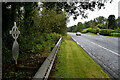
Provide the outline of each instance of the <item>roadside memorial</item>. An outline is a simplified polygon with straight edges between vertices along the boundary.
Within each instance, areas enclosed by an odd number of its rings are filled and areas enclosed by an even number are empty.
[[[13,35],[12,36],[15,40],[12,47],[12,51],[13,59],[15,60],[15,64],[17,64],[17,60],[19,55],[19,45],[17,41],[18,35],[19,37],[20,32],[17,27],[16,24],[16,22],[14,22],[14,25],[12,29],[9,33]]]

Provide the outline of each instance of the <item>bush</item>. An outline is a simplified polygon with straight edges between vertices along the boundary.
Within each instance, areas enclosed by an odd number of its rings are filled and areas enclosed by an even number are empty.
[[[99,32],[99,34],[109,36],[110,34],[110,30],[108,29],[100,29]]]
[[[88,31],[89,32],[96,34],[97,33],[97,29],[95,29],[89,28]]]
[[[96,33],[99,33],[99,28],[97,28],[96,31]]]
[[[92,32],[92,28],[90,28],[89,27],[88,32]]]
[[[115,33],[115,30],[110,29],[110,33]]]
[[[111,30],[111,33],[120,33],[120,30],[118,29],[114,30]]]
[[[60,35],[56,33],[51,33],[51,36],[52,38],[55,42],[59,40],[58,39],[60,38]]]
[[[111,33],[111,36],[118,37],[120,37],[120,33]]]
[[[32,53],[41,53],[41,54],[45,53],[49,53],[51,51],[51,47],[54,47],[60,36],[60,35],[56,33],[52,33],[48,34],[49,33],[43,33],[40,38],[36,43],[37,44],[34,44],[31,50]]]
[[[19,49],[19,58],[21,58],[30,53],[39,54],[37,53],[41,54],[51,53],[49,52],[51,52],[51,48],[53,48],[60,37],[60,34],[55,33],[51,33],[47,34],[49,33],[45,33],[35,32],[37,33],[25,34],[20,34],[19,39],[18,37]],[[9,40],[9,44],[5,43],[5,42],[4,40],[2,45],[3,47],[2,49],[4,53],[2,57],[3,57],[3,63],[13,62],[11,61],[13,61],[12,54],[12,50],[11,48],[13,44],[14,40],[13,40],[12,36],[8,36],[8,38],[6,34],[6,37],[3,37],[4,39]]]
[[[87,30],[91,28],[85,28],[87,29],[83,29],[82,32],[83,33],[87,33],[89,31]]]

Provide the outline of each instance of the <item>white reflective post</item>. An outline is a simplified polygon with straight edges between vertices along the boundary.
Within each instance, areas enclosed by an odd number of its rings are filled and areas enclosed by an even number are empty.
[[[17,60],[19,55],[19,45],[17,41],[18,35],[19,37],[20,32],[17,27],[16,24],[16,22],[14,22],[14,25],[11,31],[10,30],[10,34],[12,34],[12,36],[15,40],[12,47],[12,51],[13,59],[15,60],[15,64],[17,64]]]

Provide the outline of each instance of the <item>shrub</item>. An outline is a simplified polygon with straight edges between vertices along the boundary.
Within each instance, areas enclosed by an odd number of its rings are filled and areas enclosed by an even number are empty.
[[[105,29],[105,25],[103,24],[98,24],[97,27],[101,29]]]
[[[96,33],[99,33],[99,28],[97,28],[96,31]]]
[[[120,33],[111,33],[111,36],[118,37],[120,37]]]
[[[95,33],[96,35],[97,31],[98,30],[94,29],[90,28],[89,27],[88,32]]]
[[[115,30],[110,29],[110,33],[115,33]]]
[[[87,33],[89,31],[87,30],[91,28],[85,28],[87,29],[83,29],[82,32],[83,33]]]
[[[97,33],[97,29],[92,29],[92,33],[96,33],[95,34]]]
[[[110,30],[108,29],[100,29],[99,32],[99,34],[109,36],[110,34]]]
[[[90,28],[89,27],[88,32],[92,32],[92,28]]]
[[[118,29],[114,30],[111,30],[111,33],[120,33],[120,30]]]
[[[51,36],[55,43],[56,42],[57,42],[60,37],[60,34],[55,33],[51,33]]]

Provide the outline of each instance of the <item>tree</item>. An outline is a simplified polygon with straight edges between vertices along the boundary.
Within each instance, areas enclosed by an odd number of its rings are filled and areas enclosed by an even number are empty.
[[[117,26],[120,30],[120,17],[118,17],[117,21],[116,19],[117,25]]]
[[[90,27],[97,26],[94,24],[96,24],[95,20],[90,20]]]
[[[43,9],[41,13],[40,20],[40,28],[41,28],[40,32],[45,33],[50,33],[55,32],[60,34],[64,34],[62,35],[66,34],[66,28],[67,30],[66,25],[66,19],[67,21],[66,14],[63,12],[61,10],[59,14],[57,14],[56,9],[56,7],[52,8],[54,9],[47,10],[44,6]]]
[[[108,27],[109,29],[113,29],[117,28],[115,17],[115,15],[109,15],[108,20]]]
[[[90,25],[90,21],[84,23],[84,28],[88,28],[92,25]]]
[[[107,22],[107,19],[105,17],[101,16],[100,16],[96,18],[95,19],[96,23],[98,24],[102,24]]]
[[[96,18],[95,17],[96,25],[97,27],[101,29],[103,29],[107,28],[106,22],[107,24],[107,19],[105,17],[101,16],[100,16]]]
[[[83,1],[83,2],[74,1],[76,2],[72,1],[74,2],[46,2],[48,3],[44,2],[43,1],[43,6],[47,8],[48,10],[53,8],[53,7],[57,6],[57,11],[60,11],[58,10],[62,11],[64,9],[65,12],[69,15],[74,15],[73,19],[75,19],[73,20],[77,19],[77,18],[80,14],[83,18],[87,18],[88,17],[86,12],[85,14],[86,9],[87,10],[89,10],[93,11],[97,8],[96,7],[99,9],[103,8],[101,7],[105,8],[104,3],[110,1],[110,3],[114,0],[99,0],[93,1],[89,2],[91,1],[88,2],[84,0]]]
[[[82,23],[80,22],[78,22],[77,27],[77,31],[80,32],[81,32],[84,27]]]
[[[16,7],[20,4],[16,3],[3,3],[2,6],[2,11],[3,9],[2,13],[3,11],[2,16],[2,20],[3,32],[5,32],[5,33],[9,31],[13,25],[14,21],[16,21],[17,13],[16,12],[18,11],[18,7]]]

